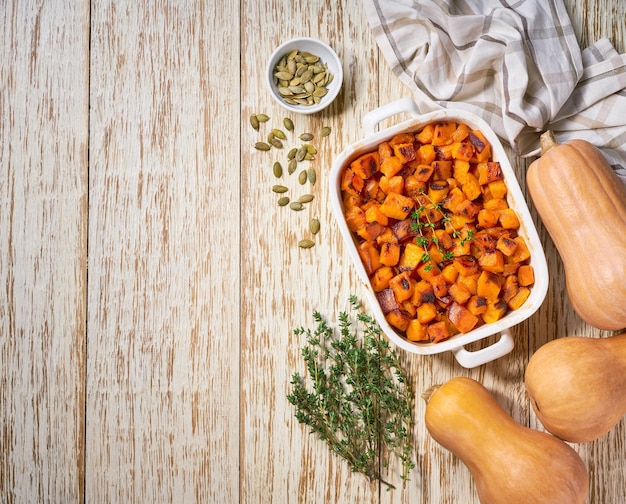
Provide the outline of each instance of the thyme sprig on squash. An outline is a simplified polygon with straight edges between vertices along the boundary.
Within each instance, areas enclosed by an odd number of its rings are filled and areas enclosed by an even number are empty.
[[[296,409],[295,416],[299,422],[310,426],[312,434],[316,434],[327,443],[330,449],[348,462],[353,472],[361,473],[371,480],[378,480],[389,488],[394,488],[393,484],[383,479],[380,468],[389,467],[390,455],[395,454],[402,466],[400,477],[404,485],[409,479],[409,473],[415,466],[412,457],[413,404],[414,392],[397,354],[389,345],[374,318],[363,312],[356,296],[350,296],[353,318],[346,312],[340,312],[338,330],[331,327],[318,311],[313,314],[317,327],[313,330],[301,327],[294,330],[294,335],[306,337],[306,343],[302,350],[308,376],[308,380],[298,372],[294,373],[291,380],[292,390],[286,397]]]

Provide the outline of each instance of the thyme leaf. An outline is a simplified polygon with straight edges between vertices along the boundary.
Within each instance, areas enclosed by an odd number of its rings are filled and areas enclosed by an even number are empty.
[[[374,318],[363,312],[356,296],[349,296],[353,316],[345,312],[340,312],[338,328],[332,328],[318,311],[312,315],[317,326],[313,329],[300,327],[293,331],[296,336],[306,336],[306,343],[302,349],[308,380],[298,372],[293,373],[291,381],[292,389],[286,398],[295,408],[295,418],[310,427],[310,432],[326,442],[331,450],[348,462],[353,472],[361,473],[371,480],[378,480],[390,489],[395,486],[382,478],[381,470],[388,467],[392,455],[400,460],[402,467],[400,476],[404,486],[409,479],[409,472],[414,468],[412,444],[414,392],[397,354],[390,346]]]

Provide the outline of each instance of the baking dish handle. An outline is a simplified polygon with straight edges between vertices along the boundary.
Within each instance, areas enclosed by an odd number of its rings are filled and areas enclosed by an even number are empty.
[[[514,345],[514,341],[509,328],[501,331],[500,339],[493,344],[489,346],[476,351],[467,351],[464,347],[460,347],[452,351],[456,359],[460,365],[466,368],[473,368],[487,363],[503,356],[512,351]]]
[[[412,98],[403,98],[382,106],[367,113],[363,118],[363,128],[365,136],[369,136],[375,133],[378,124],[384,120],[396,115],[407,113],[417,118],[420,114],[418,106]]]

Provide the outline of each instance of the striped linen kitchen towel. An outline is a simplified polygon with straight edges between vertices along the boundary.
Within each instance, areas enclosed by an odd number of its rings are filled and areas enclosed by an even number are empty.
[[[522,0],[515,2],[499,0],[363,0],[368,19],[379,48],[395,74],[410,88],[421,111],[427,112],[441,108],[465,109],[485,119],[502,139],[508,142],[518,155],[526,157],[539,154],[539,133],[551,128],[560,142],[573,138],[585,139],[600,148],[620,178],[626,183],[626,54],[618,54],[608,39],[602,39],[584,50],[580,49],[568,14],[561,0]]]

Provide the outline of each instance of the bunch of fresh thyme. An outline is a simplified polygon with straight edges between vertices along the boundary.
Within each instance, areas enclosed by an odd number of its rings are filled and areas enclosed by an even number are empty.
[[[312,385],[312,392],[306,388],[304,379],[297,371],[292,378],[293,391],[286,397],[296,408],[295,415],[299,422],[308,425],[314,433],[327,443],[332,451],[347,460],[354,472],[362,473],[371,480],[379,480],[389,488],[395,487],[381,478],[381,468],[389,466],[389,455],[394,454],[401,460],[403,486],[407,483],[410,470],[415,467],[412,457],[413,407],[414,395],[412,387],[395,351],[391,349],[375,320],[361,311],[361,307],[355,296],[350,296],[350,303],[363,334],[353,327],[354,318],[342,311],[339,317],[339,332],[332,329],[318,312],[314,312],[315,330],[300,328],[294,330],[294,335],[306,335],[307,343],[301,350]]]

